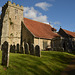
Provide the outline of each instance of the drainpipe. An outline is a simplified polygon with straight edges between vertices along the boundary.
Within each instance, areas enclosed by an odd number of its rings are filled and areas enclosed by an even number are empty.
[[[40,37],[38,40],[38,44],[40,47]]]

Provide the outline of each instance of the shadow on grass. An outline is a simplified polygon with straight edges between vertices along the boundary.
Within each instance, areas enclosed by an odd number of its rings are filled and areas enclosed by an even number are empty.
[[[19,58],[18,55],[14,56],[13,57],[16,59],[13,60],[11,60],[12,59],[13,59],[12,56],[11,57],[10,61],[10,64],[13,64],[11,65],[10,66],[10,69],[12,69],[12,75],[13,75],[13,74],[15,70],[15,73],[19,72],[17,73],[20,75],[21,72],[22,74],[23,75],[25,73],[27,75],[58,75],[59,73],[60,72],[61,72],[63,67],[61,66],[66,66],[62,64],[68,64],[71,59],[69,57],[65,57],[68,55],[63,55],[63,53],[59,53],[53,52],[54,53],[50,52],[52,53],[48,52],[44,52],[46,53],[42,52],[42,57],[40,57],[40,58],[35,56],[25,55],[24,54],[22,55],[20,54]]]
[[[16,59],[20,61],[12,61],[11,64],[15,62],[16,63],[12,65],[17,69],[21,71],[25,69],[26,69],[25,73],[30,74],[27,72],[31,72],[32,74],[33,75],[50,75],[51,73],[52,72],[53,72],[48,66],[41,61],[39,61],[39,60],[35,58],[36,59],[29,57],[28,57],[24,59],[23,60],[24,56],[23,58],[21,57],[22,58],[18,58]],[[21,61],[26,61],[22,63]]]
[[[61,63],[65,64],[69,64],[72,59],[72,57],[66,53],[64,56],[64,52],[59,52],[55,51],[54,50],[52,54],[52,50],[49,54],[49,52],[44,53],[43,51],[42,54],[44,56],[48,56],[52,57],[52,60],[61,62]]]

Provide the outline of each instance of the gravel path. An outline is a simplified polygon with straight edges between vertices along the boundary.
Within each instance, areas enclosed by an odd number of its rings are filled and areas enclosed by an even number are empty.
[[[60,74],[62,75],[75,75],[75,58],[73,58],[72,62],[68,65],[66,69]]]

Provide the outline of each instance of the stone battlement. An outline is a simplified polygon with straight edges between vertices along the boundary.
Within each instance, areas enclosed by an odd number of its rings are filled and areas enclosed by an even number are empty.
[[[11,1],[7,1],[7,3],[4,3],[6,4],[2,7],[4,8],[8,6],[14,7],[19,9],[22,10],[23,10],[23,6],[21,4],[21,7],[18,3],[17,6],[15,3],[11,3]]]

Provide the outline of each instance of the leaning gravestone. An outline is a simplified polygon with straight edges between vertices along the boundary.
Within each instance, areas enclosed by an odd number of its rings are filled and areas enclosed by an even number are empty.
[[[37,44],[35,47],[35,56],[41,57],[39,56],[41,56],[40,49],[40,48]]]
[[[9,63],[9,51],[8,46],[8,42],[5,41],[2,46],[2,65],[8,67]]]
[[[24,44],[25,50],[25,54],[29,54],[29,47],[28,43],[26,43]]]
[[[30,55],[34,55],[34,44],[31,44],[30,47]]]

